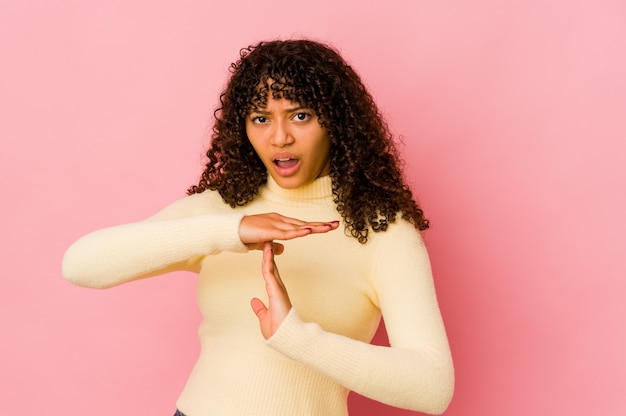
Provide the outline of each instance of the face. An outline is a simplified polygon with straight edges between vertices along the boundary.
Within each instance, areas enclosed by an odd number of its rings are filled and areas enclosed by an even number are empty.
[[[246,132],[250,142],[272,177],[281,188],[292,189],[311,183],[317,178],[328,174],[329,168],[330,139],[325,128],[320,125],[315,111],[285,99],[276,100],[268,96],[267,107],[254,109],[246,118]]]

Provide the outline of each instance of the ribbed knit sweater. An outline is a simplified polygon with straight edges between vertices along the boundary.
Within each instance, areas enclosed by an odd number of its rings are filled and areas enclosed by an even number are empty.
[[[435,293],[427,252],[420,235],[410,223],[399,219],[384,232],[370,233],[366,244],[362,244],[339,229],[283,242],[286,250],[275,260],[294,307],[270,340],[262,338],[257,318],[250,307],[250,298],[257,297],[265,301],[267,297],[261,271],[261,251],[249,250],[239,240],[238,227],[243,215],[274,212],[307,221],[329,221],[341,219],[332,198],[330,177],[326,176],[298,189],[281,189],[270,177],[252,203],[235,209],[224,203],[217,192],[207,191],[182,198],[146,220],[99,230],[82,237],[66,251],[62,270],[69,281],[82,286],[103,288],[176,270],[198,271],[197,299],[203,318],[199,331],[201,353],[176,406],[188,416],[305,416],[347,416],[347,395],[350,390],[390,405],[430,413],[440,413],[447,407],[453,391],[454,377],[451,356]],[[369,345],[383,314],[391,347]]]

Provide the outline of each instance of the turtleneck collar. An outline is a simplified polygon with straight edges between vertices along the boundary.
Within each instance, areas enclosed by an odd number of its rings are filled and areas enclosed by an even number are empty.
[[[329,175],[318,178],[312,182],[303,186],[293,189],[287,189],[280,187],[268,173],[266,188],[263,192],[265,198],[279,199],[292,202],[312,202],[315,200],[325,200],[330,198],[332,201],[332,181]]]

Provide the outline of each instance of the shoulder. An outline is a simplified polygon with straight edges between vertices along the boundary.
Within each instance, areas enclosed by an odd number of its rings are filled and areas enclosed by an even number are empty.
[[[425,243],[421,233],[413,224],[403,219],[399,219],[389,225],[386,231],[374,233],[370,233],[374,264],[380,265],[385,264],[387,268],[390,261],[402,263],[409,262],[419,259],[423,263],[428,257]],[[371,244],[369,240],[367,244]]]
[[[422,246],[424,245],[423,239],[420,231],[410,222],[401,218],[401,214],[398,214],[398,219],[394,222],[389,224],[387,230],[380,232],[370,232],[371,239],[374,245],[380,246],[379,248],[402,245],[406,244]]]
[[[410,222],[403,220],[390,225],[387,231],[377,234],[373,240],[374,246],[372,261],[371,280],[379,297],[381,291],[391,291],[397,293],[404,291],[408,293],[422,292],[432,285],[432,273],[429,255],[421,233]],[[416,286],[423,285],[422,289],[417,290]]]
[[[235,210],[225,203],[217,191],[206,190],[205,192],[185,196],[171,203],[148,219],[153,220],[177,218],[193,216],[211,213],[218,213],[231,212]]]

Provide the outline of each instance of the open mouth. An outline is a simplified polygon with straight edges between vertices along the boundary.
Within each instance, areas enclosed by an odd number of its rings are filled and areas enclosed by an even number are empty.
[[[298,161],[298,159],[286,158],[277,158],[279,159],[274,159],[273,162],[276,166],[280,168],[285,169],[291,168],[297,165]]]
[[[279,175],[284,177],[288,177],[296,174],[300,168],[300,160],[290,155],[284,154],[286,155],[275,155],[272,161],[274,167],[274,171]]]

